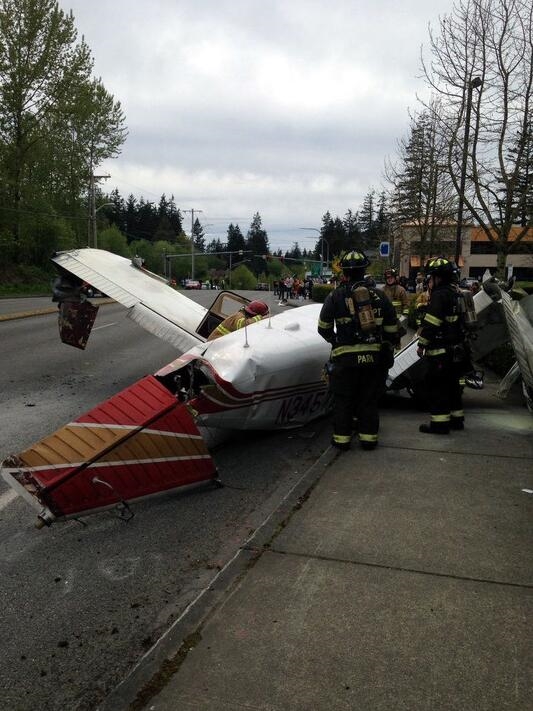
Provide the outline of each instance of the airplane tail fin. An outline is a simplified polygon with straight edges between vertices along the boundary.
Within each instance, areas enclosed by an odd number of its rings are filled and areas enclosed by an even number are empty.
[[[147,376],[18,455],[10,457],[2,463],[1,472],[7,482],[38,510],[38,528],[57,519],[83,515],[116,506],[123,513],[129,502],[181,487],[188,487],[216,480],[216,470],[214,462],[186,404],[180,403],[154,376]]]

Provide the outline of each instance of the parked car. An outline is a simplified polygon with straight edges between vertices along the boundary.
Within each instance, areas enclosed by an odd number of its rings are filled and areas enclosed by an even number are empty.
[[[267,283],[258,283],[256,286],[256,290],[267,291],[269,291],[269,284]]]
[[[185,289],[201,289],[201,284],[199,281],[190,279],[186,279],[185,282]]]

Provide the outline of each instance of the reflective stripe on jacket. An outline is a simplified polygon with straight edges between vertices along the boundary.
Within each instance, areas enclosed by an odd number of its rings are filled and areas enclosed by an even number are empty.
[[[426,356],[436,356],[445,354],[450,347],[463,342],[464,338],[461,319],[458,310],[458,299],[455,287],[449,284],[441,284],[432,290],[423,320],[419,338],[419,345],[425,348]]]
[[[212,331],[207,340],[210,341],[240,329],[255,322],[262,320],[262,316],[258,315],[251,317],[245,317],[242,311],[238,311],[225,319]]]

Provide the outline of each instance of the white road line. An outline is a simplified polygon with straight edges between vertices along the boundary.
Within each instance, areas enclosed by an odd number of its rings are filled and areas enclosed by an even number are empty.
[[[114,323],[111,323],[99,326],[92,329],[93,332],[100,329],[107,328],[107,327],[116,325],[117,322],[112,322]]]
[[[11,489],[10,490],[1,495],[0,496],[0,510],[2,510],[8,506],[12,501],[18,497],[17,492]]]

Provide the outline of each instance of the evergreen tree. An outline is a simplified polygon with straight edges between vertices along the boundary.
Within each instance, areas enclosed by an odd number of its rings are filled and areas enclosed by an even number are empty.
[[[253,272],[258,276],[264,269],[264,261],[261,256],[269,253],[268,237],[266,232],[262,227],[262,222],[259,213],[255,213],[248,231],[245,245],[247,250],[251,251],[251,267]]]
[[[376,192],[373,187],[363,198],[363,203],[359,212],[359,227],[364,234],[367,242],[373,235],[375,231],[376,207]]]
[[[343,225],[347,241],[350,248],[363,250],[363,246],[360,229],[359,228],[359,218],[358,213],[354,213],[349,209],[345,214],[343,221]]]
[[[375,227],[377,233],[378,239],[382,240],[388,237],[390,229],[391,217],[389,209],[388,200],[386,191],[382,191],[378,196],[377,207],[377,211]]]
[[[251,251],[255,254],[265,255],[269,253],[268,237],[266,232],[262,227],[262,221],[259,213],[255,213],[248,231],[246,241],[246,249]]]
[[[168,203],[167,210],[167,215],[169,219],[175,238],[171,241],[175,241],[179,235],[183,232],[183,222],[182,217],[180,211],[176,207],[174,195],[172,195]]]
[[[453,220],[456,207],[456,195],[445,167],[447,145],[437,131],[437,125],[431,112],[426,111],[412,119],[408,138],[400,140],[396,165],[388,164],[387,169],[387,178],[391,185],[391,220],[394,226],[408,225],[418,233],[420,241],[419,253],[422,259],[440,249],[439,232],[441,226]]]
[[[202,226],[198,218],[196,218],[193,227],[193,235],[195,250],[199,252],[205,252],[205,240],[204,231]]]
[[[128,241],[131,242],[132,240],[141,239],[141,235],[137,232],[137,201],[132,193],[128,197],[125,208],[125,230]]]
[[[533,225],[533,138],[532,123],[528,122],[526,129],[517,131],[516,138],[509,148],[507,157],[509,162],[515,164],[515,170],[511,180],[505,181],[500,173],[500,182],[502,186],[499,197],[495,203],[499,213],[499,220],[503,223],[507,221],[526,227]]]
[[[218,253],[228,251],[225,244],[221,242],[220,238],[215,238],[217,239],[212,239],[210,243],[206,247],[206,252],[211,253]],[[222,258],[225,256],[221,254]]]
[[[154,241],[159,221],[157,209],[153,203],[149,201],[145,201],[142,195],[138,204],[136,226],[136,231],[139,237],[153,241]]]
[[[243,235],[238,224],[236,225],[230,224],[228,228],[227,235],[227,251],[231,251],[234,252],[242,250],[244,251],[245,247],[245,240]]]

